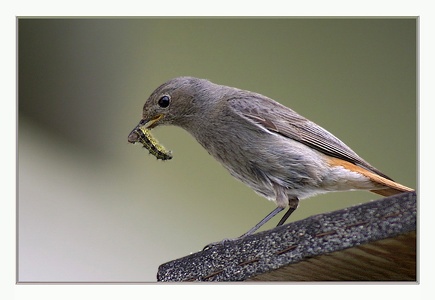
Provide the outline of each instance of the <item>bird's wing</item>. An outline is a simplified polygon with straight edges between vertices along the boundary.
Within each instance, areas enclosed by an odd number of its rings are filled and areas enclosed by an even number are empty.
[[[297,141],[332,157],[338,158],[356,165],[375,173],[383,177],[391,180],[390,178],[372,166],[360,157],[346,145],[333,135],[321,127],[298,114],[292,110],[271,99],[259,94],[242,92],[238,95],[227,98],[229,106],[233,112],[247,120],[267,130]]]

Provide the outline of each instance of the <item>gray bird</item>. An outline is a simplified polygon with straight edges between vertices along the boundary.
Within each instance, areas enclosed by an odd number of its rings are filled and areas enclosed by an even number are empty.
[[[276,203],[277,207],[256,225],[241,237],[252,234],[283,209],[289,208],[277,225],[282,225],[298,206],[300,199],[327,192],[353,190],[367,190],[385,196],[414,190],[395,182],[365,161],[340,140],[326,130],[279,103],[261,94],[226,86],[215,84],[207,80],[190,77],[179,77],[170,80],[157,88],[144,104],[142,119],[128,137],[130,143],[140,142],[138,129],[149,130],[160,125],[173,125],[181,127],[195,137],[198,142],[236,178],[246,184],[259,194]]]

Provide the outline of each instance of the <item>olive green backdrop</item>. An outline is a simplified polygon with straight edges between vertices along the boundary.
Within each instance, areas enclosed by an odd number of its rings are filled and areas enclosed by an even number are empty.
[[[140,119],[143,103],[156,87],[172,77],[187,75],[264,94],[286,105],[332,132],[373,165],[402,184],[416,188],[417,100],[416,71],[417,19],[310,19],[304,18],[262,19],[181,19],[144,18],[126,19],[25,19],[18,19],[18,280],[24,281],[155,281],[158,265],[200,250],[206,244],[242,234],[276,207],[234,179],[198,145],[191,136],[179,128],[167,127],[154,129],[154,136],[174,154],[174,159],[166,162],[157,161],[138,145],[127,144],[127,136]],[[380,198],[369,192],[346,192],[318,196],[303,201],[291,221]],[[274,227],[278,218],[263,229]]]

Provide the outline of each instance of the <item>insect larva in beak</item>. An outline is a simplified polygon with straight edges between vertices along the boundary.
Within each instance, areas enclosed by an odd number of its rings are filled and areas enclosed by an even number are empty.
[[[164,160],[168,160],[172,159],[172,155],[171,151],[166,150],[163,146],[159,144],[157,140],[152,136],[150,130],[141,128],[137,128],[130,134],[131,136],[134,132],[137,136],[137,140],[136,141],[142,144],[144,148],[146,148],[149,152],[151,154],[157,158],[158,159]]]

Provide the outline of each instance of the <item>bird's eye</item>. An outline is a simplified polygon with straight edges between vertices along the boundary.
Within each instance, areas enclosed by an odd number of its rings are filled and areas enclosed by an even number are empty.
[[[165,95],[166,96],[162,96],[158,101],[158,105],[163,108],[164,108],[168,107],[170,103],[170,99],[169,96]]]

